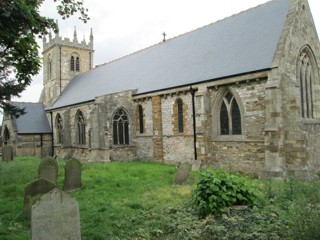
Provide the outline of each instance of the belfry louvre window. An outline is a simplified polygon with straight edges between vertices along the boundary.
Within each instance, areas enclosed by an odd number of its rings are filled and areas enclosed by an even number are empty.
[[[241,135],[242,133],[241,119],[241,115],[238,104],[236,100],[233,95],[229,92],[228,92],[222,100],[220,111],[220,131],[221,135]]]
[[[62,119],[60,114],[57,114],[56,118],[56,122],[57,136],[57,140],[58,144],[61,144],[62,143],[63,135],[63,124]]]
[[[178,124],[178,129],[179,133],[183,133],[184,129],[183,108],[183,103],[181,99],[177,99],[177,108]]]
[[[318,91],[320,85],[317,72],[317,68],[313,53],[309,47],[305,47],[301,52],[298,59],[297,70],[297,75],[298,83],[300,86],[300,92],[301,114],[302,118],[319,118],[320,108],[320,101]]]
[[[85,145],[86,143],[86,131],[85,120],[83,115],[81,111],[78,111],[76,117],[77,136],[77,141],[79,145]]]
[[[71,56],[70,61],[70,69],[71,71],[75,71],[75,61],[74,56]]]
[[[79,57],[76,57],[76,71],[79,72],[80,70],[80,61]]]
[[[115,114],[113,118],[113,144],[118,145],[125,145],[129,144],[129,121],[128,116],[124,109],[119,109]]]

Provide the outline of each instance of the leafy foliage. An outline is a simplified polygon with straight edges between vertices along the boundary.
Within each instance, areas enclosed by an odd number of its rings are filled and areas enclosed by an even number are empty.
[[[200,216],[204,217],[210,214],[220,213],[227,207],[234,205],[253,205],[257,197],[257,193],[255,189],[247,183],[246,178],[224,172],[222,171],[205,170],[201,172],[201,176],[196,188],[193,194],[193,202],[196,208],[199,212]]]
[[[0,107],[10,114],[14,114],[18,116],[24,113],[24,110],[12,105],[8,101],[14,96],[18,96],[31,82],[33,76],[39,73],[41,62],[39,55],[39,46],[37,45],[36,38],[46,34],[52,29],[57,32],[57,26],[54,20],[40,15],[39,8],[44,0],[1,0],[0,3]],[[89,19],[86,13],[88,10],[83,7],[83,0],[53,0],[58,3],[57,11],[64,19],[78,12],[81,14],[80,18],[85,22]]]

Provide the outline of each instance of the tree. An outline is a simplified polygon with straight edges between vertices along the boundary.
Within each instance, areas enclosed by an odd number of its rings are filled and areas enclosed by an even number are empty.
[[[44,0],[0,0],[0,106],[5,112],[17,116],[24,114],[24,110],[16,107],[10,104],[11,97],[16,96],[20,96],[20,94],[31,82],[33,76],[39,73],[41,66],[41,59],[39,56],[39,47],[36,41],[36,37],[41,37],[47,34],[52,30],[56,32],[58,28],[54,19],[49,18],[40,15],[39,9]],[[57,12],[65,19],[78,12],[82,21],[86,22],[90,19],[87,14],[88,10],[83,7],[83,0],[51,0],[57,3]]]

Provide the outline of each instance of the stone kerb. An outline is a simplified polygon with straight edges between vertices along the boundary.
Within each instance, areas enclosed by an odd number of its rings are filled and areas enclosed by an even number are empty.
[[[175,184],[180,184],[178,185],[184,184],[186,183],[189,177],[190,172],[192,167],[191,164],[187,163],[181,163],[177,168],[175,176],[173,182]]]
[[[58,164],[56,160],[52,158],[44,158],[39,165],[38,170],[38,178],[44,178],[56,184],[58,176]]]
[[[8,162],[13,161],[14,157],[13,151],[13,147],[9,145],[4,145],[2,148],[2,159],[4,162]]]
[[[79,189],[81,189],[82,185],[81,178],[81,164],[79,160],[75,159],[72,159],[68,161],[65,166],[65,178],[63,190],[66,191],[73,191]]]
[[[53,190],[41,197],[40,201],[36,202],[32,207],[31,222],[31,230],[32,240],[44,240],[42,239],[51,240],[67,239],[70,240],[77,240],[81,239],[80,222],[79,204],[76,200],[71,197],[66,193],[62,191],[57,189],[53,189]]]
[[[38,200],[39,200],[41,196],[47,193],[56,187],[56,185],[52,182],[44,178],[41,178],[27,185],[25,188],[24,200],[23,213],[26,217],[30,219],[31,215],[31,208],[34,203]]]

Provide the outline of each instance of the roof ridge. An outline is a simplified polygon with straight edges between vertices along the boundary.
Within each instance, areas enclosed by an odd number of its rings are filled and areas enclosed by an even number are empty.
[[[267,5],[273,2],[279,0],[268,0],[265,2],[260,4],[241,11],[230,15],[225,17],[221,19],[219,19],[213,22],[194,29],[180,34],[171,38],[164,40],[166,41],[159,42],[144,48],[135,51],[130,53],[114,59],[96,66],[95,68],[91,69],[91,70],[108,65],[115,62],[120,61],[120,60],[139,53],[149,49],[168,42],[186,35],[199,30],[210,26],[221,22],[226,20],[246,13],[255,9],[264,6],[262,5]]]

